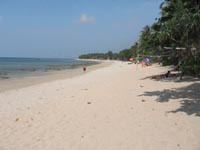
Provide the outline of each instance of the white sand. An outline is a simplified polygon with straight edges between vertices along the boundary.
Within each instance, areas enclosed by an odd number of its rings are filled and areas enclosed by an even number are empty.
[[[194,101],[198,107],[200,96],[198,92],[200,81],[188,82],[174,82],[156,81],[149,79],[142,79],[148,76],[166,71],[166,68],[152,66],[144,69],[138,68],[134,64],[130,65],[120,62],[114,62],[111,66],[98,69],[85,74],[81,76],[44,83],[0,93],[0,150],[200,150],[200,117],[195,115],[200,111],[199,108],[192,110]],[[182,100],[188,100],[191,102],[187,108],[183,108],[184,104]],[[180,110],[175,113],[170,111]],[[167,102],[158,102],[158,100],[163,101]],[[191,86],[189,89],[185,88]]]

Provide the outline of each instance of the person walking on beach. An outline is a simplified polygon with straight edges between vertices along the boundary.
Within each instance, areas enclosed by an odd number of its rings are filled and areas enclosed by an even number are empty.
[[[85,73],[86,69],[86,65],[83,65],[83,70]]]
[[[142,63],[142,67],[143,69],[146,65],[144,61],[142,61],[141,65]]]

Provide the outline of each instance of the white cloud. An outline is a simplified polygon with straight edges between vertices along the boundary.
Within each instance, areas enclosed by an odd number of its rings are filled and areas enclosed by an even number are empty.
[[[95,17],[87,15],[88,14],[81,14],[80,17],[76,22],[81,24],[92,23],[95,21]]]

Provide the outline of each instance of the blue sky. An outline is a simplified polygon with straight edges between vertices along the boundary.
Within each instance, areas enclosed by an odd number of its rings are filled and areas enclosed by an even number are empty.
[[[93,52],[106,52],[109,50],[116,52],[130,47],[138,40],[140,32],[145,25],[152,24],[159,15],[159,5],[164,0],[138,0],[140,1],[132,0],[0,0],[0,57],[52,57],[71,58],[77,57],[81,54]]]

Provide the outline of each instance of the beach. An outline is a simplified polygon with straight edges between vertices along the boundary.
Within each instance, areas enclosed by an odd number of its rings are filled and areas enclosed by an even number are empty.
[[[16,76],[9,78],[11,77],[9,77],[5,79],[0,78],[0,92],[1,92],[9,90],[21,88],[29,86],[47,82],[59,79],[63,79],[70,78],[76,76],[82,75],[83,74],[83,70],[81,65],[78,65],[74,64],[77,65],[73,68],[69,69],[62,69],[61,70],[62,66],[57,65],[57,70],[41,71],[31,71],[27,74],[16,75]],[[104,67],[109,65],[110,63],[109,61],[91,60],[78,60],[77,58],[77,61],[84,62],[82,63],[88,62],[88,66],[87,64],[88,69],[87,72],[89,72],[95,69]],[[93,62],[93,64],[90,63]]]
[[[81,150],[79,149],[88,150],[200,150],[200,80],[184,80],[180,81],[176,79],[170,80],[154,80],[147,77],[164,73],[170,68],[154,65],[143,68],[139,65],[131,64],[119,61],[112,61],[109,65],[105,65],[98,67],[94,65],[92,70],[89,66],[84,74],[83,71],[79,75],[67,77],[64,76],[39,82],[29,85],[16,87],[11,89],[3,90],[0,93],[0,150]],[[27,77],[26,81],[31,81]]]

